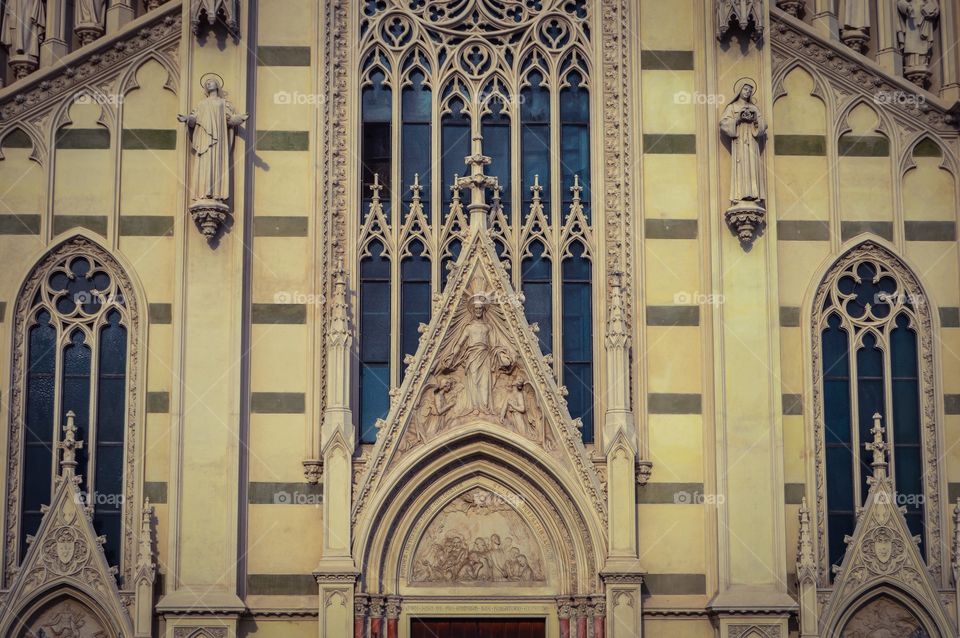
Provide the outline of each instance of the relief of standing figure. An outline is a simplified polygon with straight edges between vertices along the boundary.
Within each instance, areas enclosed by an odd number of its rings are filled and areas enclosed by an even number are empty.
[[[9,47],[9,64],[16,79],[21,79],[39,66],[39,46],[45,31],[45,13],[43,0],[6,0],[3,12],[2,24],[0,24],[0,43]]]

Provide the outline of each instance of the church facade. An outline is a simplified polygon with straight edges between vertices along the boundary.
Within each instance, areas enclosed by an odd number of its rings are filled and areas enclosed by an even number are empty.
[[[0,444],[5,504],[0,510],[0,638],[322,638],[947,637],[960,635],[960,89],[960,8],[944,0],[5,0],[0,23],[0,252]]]

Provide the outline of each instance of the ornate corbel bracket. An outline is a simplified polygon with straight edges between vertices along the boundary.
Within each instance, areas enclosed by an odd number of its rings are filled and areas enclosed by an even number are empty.
[[[653,462],[650,460],[637,460],[635,468],[636,474],[636,482],[639,487],[644,487],[648,482],[652,475],[653,467]]]
[[[759,46],[762,42],[764,34],[764,11],[763,0],[717,0],[716,5],[717,10],[716,37],[720,42],[724,42],[732,33],[731,26],[735,26],[745,35],[749,37]]]
[[[307,459],[303,461],[304,473],[306,479],[309,484],[314,485],[319,484],[323,473],[323,459]]]

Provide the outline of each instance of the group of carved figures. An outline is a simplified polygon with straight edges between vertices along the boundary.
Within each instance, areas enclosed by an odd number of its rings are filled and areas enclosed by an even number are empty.
[[[460,533],[448,533],[441,543],[435,543],[427,557],[419,560],[413,570],[414,581],[429,583],[441,582],[458,583],[520,582],[525,583],[543,580],[539,566],[533,566],[525,553],[508,538],[502,540],[498,534],[475,538],[471,546]]]
[[[926,87],[931,76],[931,63],[940,11],[940,0],[893,0],[895,4],[897,24],[896,38],[898,50],[902,56],[904,77],[921,87]],[[722,40],[728,32],[731,23],[736,25],[744,32],[752,33],[755,40],[759,41],[763,34],[763,0],[717,0],[717,34]],[[861,53],[866,53],[870,44],[872,23],[871,8],[876,0],[841,0],[840,25],[840,38],[845,44]],[[802,15],[808,0],[775,0],[778,7],[796,16]]]
[[[459,325],[444,355],[439,358],[433,369],[433,375],[423,389],[415,421],[404,443],[404,450],[429,440],[451,428],[472,419],[494,420],[514,432],[546,444],[543,416],[536,402],[533,387],[523,373],[517,353],[501,344],[507,342],[498,335],[497,321],[491,319],[492,300],[485,293],[476,293],[468,299],[458,321]]]

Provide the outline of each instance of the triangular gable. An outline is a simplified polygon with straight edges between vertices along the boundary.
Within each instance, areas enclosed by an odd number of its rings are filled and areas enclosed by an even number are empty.
[[[481,422],[504,437],[521,437],[539,446],[558,461],[554,466],[582,485],[600,518],[606,520],[606,505],[599,477],[587,454],[581,436],[534,334],[524,315],[522,297],[513,290],[507,273],[495,251],[493,239],[485,223],[471,222],[469,234],[428,325],[424,327],[417,353],[410,361],[401,387],[393,393],[390,410],[385,420],[378,423],[378,437],[356,491],[353,514],[355,521],[396,460],[457,428]]]
[[[834,582],[833,594],[822,616],[824,635],[835,635],[843,628],[836,626],[852,606],[871,592],[887,586],[906,592],[926,610],[943,635],[954,635],[953,624],[940,599],[938,589],[923,560],[917,544],[909,530],[904,514],[897,504],[894,481],[887,473],[886,453],[888,446],[883,440],[883,430],[879,415],[874,415],[874,441],[865,445],[874,455],[873,465],[874,475],[868,478],[869,488],[865,506],[861,511],[852,537],[847,538],[847,550]]]
[[[102,605],[101,611],[113,621],[116,630],[127,636],[134,636],[131,620],[122,602],[115,578],[116,569],[109,566],[92,523],[92,512],[85,504],[85,497],[79,486],[80,478],[74,474],[76,464],[73,451],[78,445],[74,439],[73,415],[69,412],[65,439],[61,445],[64,455],[62,474],[58,477],[55,493],[50,506],[45,509],[37,534],[31,540],[26,556],[17,573],[5,602],[6,609],[16,612],[8,614],[0,635],[7,635],[10,623],[39,595],[61,588],[77,591],[88,596]]]

